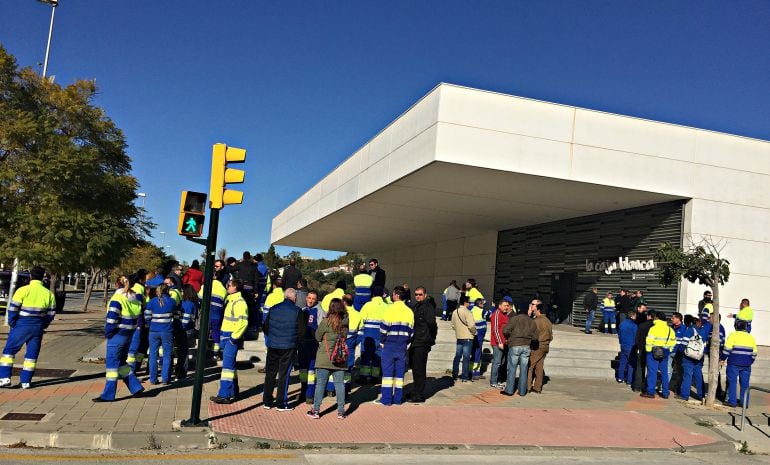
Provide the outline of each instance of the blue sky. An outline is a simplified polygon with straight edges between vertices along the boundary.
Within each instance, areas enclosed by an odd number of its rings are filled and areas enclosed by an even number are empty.
[[[57,10],[49,72],[62,85],[79,78],[96,79],[100,92],[97,102],[125,133],[146,206],[158,226],[154,240],[188,262],[199,256],[202,248],[175,235],[181,190],[208,191],[211,144],[221,142],[248,149],[244,204],[223,209],[218,244],[232,255],[268,249],[272,218],[441,81],[522,96],[770,140],[770,1],[577,1],[506,2],[430,1],[291,1],[61,0]],[[0,1],[0,42],[26,67],[43,62],[51,8],[33,0]],[[304,251],[309,256],[337,255],[316,251]]]

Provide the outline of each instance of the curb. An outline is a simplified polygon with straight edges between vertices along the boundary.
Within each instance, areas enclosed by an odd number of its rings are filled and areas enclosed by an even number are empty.
[[[6,431],[0,430],[0,446],[9,446],[39,448],[70,448],[100,450],[151,450],[169,448],[184,450],[189,449],[207,449],[216,447],[216,437],[204,428],[198,431],[182,432],[149,432],[145,433],[133,432],[78,433],[54,432],[34,432]]]

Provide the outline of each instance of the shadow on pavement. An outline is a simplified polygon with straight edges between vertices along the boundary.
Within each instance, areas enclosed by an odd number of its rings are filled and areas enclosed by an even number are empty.
[[[34,382],[34,387],[44,387],[62,384],[91,380],[101,378],[105,376],[104,372],[96,372],[98,373],[93,373],[75,376],[50,379]]]

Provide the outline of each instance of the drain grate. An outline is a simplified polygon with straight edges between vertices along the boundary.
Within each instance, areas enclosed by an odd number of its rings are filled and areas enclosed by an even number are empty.
[[[75,370],[61,369],[38,368],[35,370],[34,377],[37,378],[59,378],[68,377],[75,373]],[[16,376],[20,375],[22,369],[14,367],[11,373]]]
[[[11,412],[3,416],[0,420],[23,421],[38,421],[42,420],[45,416],[45,414],[31,413],[19,413]]]

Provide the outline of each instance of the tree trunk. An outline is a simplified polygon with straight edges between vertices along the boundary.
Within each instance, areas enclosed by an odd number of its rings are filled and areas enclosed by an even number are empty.
[[[720,368],[720,331],[719,296],[719,275],[714,275],[714,282],[712,286],[713,300],[712,331],[710,339],[709,364],[708,371],[708,389],[705,406],[713,407],[715,403],[718,379]]]
[[[92,293],[96,277],[97,272],[92,266],[89,276],[87,276],[87,280],[85,288],[85,293],[82,311],[86,313],[88,306]]]
[[[106,307],[108,302],[108,298],[109,282],[110,271],[106,271],[104,275],[104,283],[103,302],[103,306]]]

